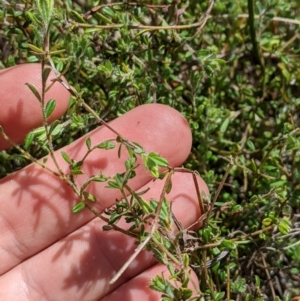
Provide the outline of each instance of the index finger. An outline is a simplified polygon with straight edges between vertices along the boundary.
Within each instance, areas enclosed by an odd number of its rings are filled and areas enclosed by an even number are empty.
[[[28,132],[42,125],[42,116],[40,104],[38,100],[26,84],[27,83],[34,85],[39,93],[41,93],[41,64],[24,64],[5,69],[0,71],[0,123],[8,137],[12,139],[17,144],[22,142]],[[57,119],[63,115],[67,109],[70,96],[68,91],[59,83],[55,82],[50,90],[46,92],[45,97],[46,102],[52,99],[56,99],[56,106],[48,121],[51,123],[53,120]],[[0,150],[11,147],[10,143],[8,142],[0,135]],[[55,79],[55,74],[51,72],[47,81],[47,85],[52,84],[51,80]]]

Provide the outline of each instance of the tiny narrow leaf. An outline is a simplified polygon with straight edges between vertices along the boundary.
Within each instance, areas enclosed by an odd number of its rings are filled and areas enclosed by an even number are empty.
[[[84,209],[85,208],[85,204],[84,202],[80,202],[78,203],[73,207],[72,212],[74,213],[78,213]]]
[[[107,181],[107,177],[103,175],[99,175],[101,176],[95,176],[91,178],[92,181],[97,182],[103,182]]]
[[[85,173],[80,169],[71,169],[70,171],[72,175],[81,175]]]
[[[94,203],[96,202],[96,199],[92,194],[85,191],[84,190],[83,194],[86,199]]]
[[[45,51],[40,48],[39,48],[34,45],[28,43],[27,46],[28,44],[28,48],[37,53],[41,54],[45,54]]]
[[[55,137],[61,135],[62,131],[63,133],[64,127],[62,124],[54,123],[52,124],[51,124],[49,132],[50,132],[53,137]]]
[[[96,146],[98,147],[96,148],[103,149],[107,150],[115,148],[115,144],[111,141],[107,140],[105,141],[104,141]]]
[[[26,84],[32,92],[41,103],[41,97],[39,93],[36,89],[35,86],[29,83],[26,83]]]
[[[263,219],[262,224],[266,227],[270,226],[272,223],[273,222],[271,218],[268,217],[268,218]]]
[[[45,82],[46,82],[48,78],[51,71],[51,69],[49,68],[45,68],[44,70],[43,68],[42,75],[42,81]]]
[[[45,109],[45,113],[47,119],[50,115],[51,115],[54,110],[56,106],[56,101],[54,99],[50,99],[47,103]]]
[[[134,148],[134,151],[135,153],[140,155],[145,153],[145,150],[143,148],[136,146],[138,147]]]
[[[72,175],[80,175],[85,173],[81,170],[81,167],[83,163],[83,161],[79,161],[77,162],[73,160],[72,163],[72,165],[70,167],[70,171]]]
[[[70,10],[71,17],[72,16],[75,20],[76,21],[81,23],[85,23],[86,21],[79,13],[74,10]]]
[[[90,137],[87,137],[85,142],[88,149],[89,150],[91,150],[91,141]]]
[[[153,177],[157,179],[158,177],[159,179],[159,172],[157,167],[154,167],[150,169],[150,172]]]
[[[233,242],[229,240],[226,240],[222,241],[222,246],[223,246],[231,250],[235,249],[236,248],[236,244]]]
[[[24,147],[27,151],[29,147],[30,146],[33,140],[35,135],[34,136],[34,132],[29,132],[31,133],[28,133],[25,139]]]
[[[168,165],[168,161],[164,158],[159,155],[159,154],[152,152],[150,153],[149,154],[149,159],[151,159],[156,164],[161,167],[167,167]]]
[[[167,184],[166,182],[166,189],[165,187],[166,194],[169,194],[172,188],[172,182],[170,179],[170,182],[169,180]],[[159,176],[160,178],[160,175]]]
[[[73,163],[72,162],[70,158],[69,157],[66,152],[62,151],[61,154],[64,160],[69,164]]]
[[[183,253],[182,256],[182,261],[184,265],[184,268],[188,269],[186,268],[188,268],[190,263],[189,260],[189,255],[187,253]]]
[[[220,132],[223,133],[225,133],[227,129],[230,122],[230,119],[228,118],[226,118],[222,124],[220,128]]]
[[[182,296],[182,300],[188,300],[193,295],[193,291],[191,289],[187,288],[181,288],[180,291]]]
[[[278,228],[280,232],[282,235],[286,235],[290,232],[291,226],[290,221],[285,217],[281,219],[278,225]]]

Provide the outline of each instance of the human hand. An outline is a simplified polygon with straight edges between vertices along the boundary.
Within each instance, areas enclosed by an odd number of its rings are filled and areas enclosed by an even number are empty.
[[[34,163],[25,168],[6,177],[0,181],[0,300],[29,301],[40,300],[123,300],[160,300],[160,294],[149,289],[149,280],[158,274],[168,275],[167,268],[157,263],[151,253],[144,251],[134,260],[122,276],[113,284],[108,283],[136,249],[134,239],[116,231],[103,232],[102,227],[105,223],[86,209],[76,216],[70,212],[78,199],[70,187],[57,177]],[[129,140],[140,143],[147,151],[154,151],[166,158],[171,166],[180,166],[189,154],[191,143],[191,134],[187,121],[176,111],[170,107],[157,104],[140,106],[111,122],[111,126]],[[33,83],[39,90],[41,86],[40,65],[32,64],[14,67],[0,72],[0,124],[10,138],[19,144],[28,132],[43,123],[39,103],[25,83]],[[167,198],[173,202],[172,211],[185,228],[201,217],[192,176],[186,173],[176,173],[172,179],[173,187]],[[124,171],[124,163],[125,154],[118,158],[117,149],[107,151],[97,150],[91,154],[85,162],[83,168],[85,175],[79,176],[76,180],[79,185],[87,178],[102,171],[107,175],[113,175]],[[141,165],[137,170],[137,176],[130,181],[130,186],[137,190],[150,188],[143,198],[148,199],[153,198],[158,199],[163,187],[164,181],[158,180],[152,181],[149,173]],[[90,191],[97,197],[96,209],[100,212],[114,204],[115,200],[120,198],[118,191],[106,189],[104,183],[91,184]],[[51,116],[52,120],[60,117],[66,110],[69,98],[68,91],[57,82],[47,93],[47,99],[56,98],[56,108]],[[84,137],[62,149],[72,158],[80,160],[87,150]],[[92,141],[92,145],[111,138],[115,138],[114,134],[103,126],[88,134]],[[68,164],[62,159],[59,151],[55,154],[62,171],[68,173]],[[208,190],[204,182],[199,178],[199,188],[208,195]],[[9,147],[8,143],[0,136],[0,150]],[[50,158],[46,164],[50,169],[57,170]],[[197,284],[196,276],[192,274],[195,283]]]

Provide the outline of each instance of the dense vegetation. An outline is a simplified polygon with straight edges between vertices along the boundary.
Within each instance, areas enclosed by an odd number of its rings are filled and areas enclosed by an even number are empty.
[[[28,62],[52,62],[56,69],[64,74],[72,88],[72,96],[68,111],[61,120],[53,125],[50,132],[55,150],[71,142],[97,126],[99,122],[98,115],[107,122],[141,104],[154,102],[166,104],[179,110],[188,120],[193,132],[193,147],[185,167],[198,172],[207,183],[212,194],[210,204],[204,206],[209,213],[204,227],[193,233],[195,244],[186,248],[178,237],[183,256],[199,276],[203,297],[212,300],[287,300],[300,295],[300,133],[299,125],[300,95],[300,57],[299,23],[300,2],[279,0],[255,1],[251,0],[197,1],[137,1],[133,2],[99,1],[54,1],[54,11],[50,0],[39,6],[39,1],[3,1],[0,5],[0,69]],[[21,149],[35,158],[39,158],[49,152],[49,133],[42,127],[28,137]],[[0,154],[0,173],[2,178],[30,162],[22,152],[14,148]],[[152,154],[154,163],[163,166],[165,162]],[[140,155],[135,145],[126,146],[133,149],[132,156]],[[170,214],[165,203],[160,217]],[[153,242],[148,247],[160,258]],[[159,279],[152,283],[153,289],[159,289]],[[165,286],[166,301],[172,299]],[[85,206],[80,202],[75,211]],[[49,46],[44,40],[49,34]],[[170,246],[176,256],[176,246]],[[154,202],[151,210],[157,210]],[[113,214],[115,223],[118,218]]]

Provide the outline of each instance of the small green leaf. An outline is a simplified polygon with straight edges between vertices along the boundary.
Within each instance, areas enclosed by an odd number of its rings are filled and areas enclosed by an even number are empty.
[[[144,154],[145,152],[145,150],[141,148],[137,147],[134,149],[134,152],[137,154]]]
[[[259,236],[260,239],[265,240],[266,240],[267,237],[265,233],[260,233]]]
[[[47,103],[45,109],[45,113],[47,119],[50,115],[51,115],[54,110],[56,106],[56,101],[54,99],[50,99]]]
[[[163,277],[157,276],[153,279],[151,279],[150,284],[150,288],[156,291],[164,293],[166,289],[167,284],[166,283],[165,279]]]
[[[103,12],[113,18],[115,17],[115,13],[113,9],[112,11],[112,9],[108,7],[104,7],[102,10]]]
[[[98,12],[99,17],[103,22],[107,24],[111,24],[112,21],[105,17],[103,14],[99,13]]]
[[[285,180],[281,180],[271,183],[270,184],[271,187],[281,187],[285,185],[286,185],[287,181]]]
[[[84,209],[85,208],[85,204],[84,202],[80,202],[78,203],[73,207],[72,212],[74,213],[78,213]]]
[[[254,274],[255,282],[256,287],[260,287],[261,284],[259,276],[255,275]]]
[[[32,11],[27,10],[22,13],[26,12],[25,13],[26,20],[29,20],[31,23],[38,24],[40,27],[41,23],[39,19],[38,20],[38,15],[32,12]]]
[[[118,184],[119,183],[117,183],[113,181],[108,181],[108,183],[106,184],[108,184],[107,188],[119,189],[120,188]]]
[[[153,177],[157,179],[158,177],[159,179],[159,172],[157,167],[154,167],[150,169],[150,172]]]
[[[216,272],[217,271],[218,271],[220,266],[220,262],[215,262],[217,263],[213,263],[213,265],[211,267],[212,271]]]
[[[223,300],[224,296],[225,296],[225,292],[217,292],[215,293],[214,294],[214,300],[219,301],[219,300]]]
[[[40,61],[40,60],[37,56],[33,55],[30,55],[29,57],[28,55],[26,59],[28,63],[35,63]]]
[[[220,128],[220,132],[223,133],[225,133],[227,129],[230,122],[230,118],[226,118],[222,124]]]
[[[91,141],[90,137],[87,137],[85,142],[88,149],[89,150],[91,150]]]
[[[247,288],[245,279],[243,278],[238,277],[232,284],[231,286],[232,292],[237,293],[243,293],[245,292]]]
[[[265,220],[264,218],[262,222],[265,227],[266,227],[272,224],[272,219],[270,218],[265,218]]]
[[[72,175],[81,175],[85,173],[80,169],[76,168],[77,169],[72,169],[71,172]]]
[[[160,165],[157,163],[164,164],[166,160],[157,155],[158,157],[154,156],[157,154],[153,153],[149,153],[151,154],[144,153],[146,154],[142,154],[142,157],[143,163],[146,169],[150,171],[150,172],[154,178],[158,178],[159,177],[159,173],[158,169]],[[161,159],[163,160],[160,160]]]
[[[115,144],[112,141],[108,140],[106,141],[105,141],[97,145],[96,147],[100,149],[104,149],[107,150],[115,148]]]
[[[45,84],[47,80],[51,71],[51,69],[49,68],[44,68],[42,72],[42,80]]]
[[[61,154],[64,160],[69,164],[73,163],[72,162],[70,158],[69,157],[66,152],[62,151]]]
[[[53,137],[60,135],[61,135],[61,134],[64,129],[64,128],[63,124],[58,124],[59,121],[58,120],[56,124],[55,122],[51,124],[49,132],[50,132]]]
[[[201,234],[203,238],[206,243],[210,241],[211,235],[212,230],[210,226],[207,227],[203,229],[199,230],[200,236]]]
[[[171,192],[172,188],[172,182],[170,179],[170,182],[169,180],[167,184],[166,182],[166,192],[167,194]]]
[[[141,201],[141,207],[144,213],[149,214],[153,212],[151,205],[146,201],[145,202],[142,198]]]
[[[184,268],[188,268],[190,263],[189,260],[189,255],[187,253],[183,253],[182,256],[182,261],[184,265]]]
[[[85,191],[84,190],[83,194],[86,199],[94,203],[96,202],[96,199],[92,194]]]
[[[167,266],[171,276],[174,276],[175,274],[175,269],[173,264],[172,263],[168,263],[168,265]]]
[[[113,177],[114,181],[108,181],[108,188],[113,188],[122,189],[123,187],[123,178],[121,174],[117,174]]]
[[[73,162],[70,168],[70,171],[72,175],[81,175],[85,173],[81,170],[81,167],[83,163],[83,161],[74,162],[74,159]]]
[[[136,161],[136,158],[132,156],[133,157],[129,157],[125,162],[125,164],[126,170],[130,170],[130,169],[134,168],[134,165]]]
[[[272,133],[270,131],[266,131],[263,133],[265,137],[269,139],[270,138],[272,137]]]
[[[193,292],[191,289],[185,288],[180,288],[181,298],[183,300],[187,300],[192,296]]]
[[[32,92],[41,103],[41,97],[39,93],[36,89],[35,86],[29,83],[26,83],[26,84]]]
[[[92,181],[97,182],[103,182],[107,181],[107,177],[103,175],[99,175],[101,176],[96,176],[92,177]]]
[[[289,220],[285,217],[281,219],[278,225],[278,229],[282,235],[287,235],[290,231],[291,227],[290,220]]]
[[[157,154],[158,153],[150,152],[148,156],[149,160],[152,160],[156,164],[161,167],[167,167],[168,165],[168,161],[164,158]]]
[[[145,151],[141,145],[135,142],[131,143],[135,146],[134,150],[133,150],[135,153],[140,155],[145,153]]]
[[[41,54],[45,54],[45,51],[40,48],[39,48],[34,45],[28,43],[28,45],[27,43],[28,48],[37,53]]]
[[[75,21],[82,23],[86,23],[86,21],[79,13],[74,10],[70,10],[70,14]]]
[[[34,138],[35,137],[34,132],[29,132],[26,136],[24,146],[24,147],[27,151],[32,142]]]
[[[255,146],[253,142],[252,142],[249,138],[246,142],[247,145],[251,151],[255,151]]]
[[[187,288],[188,285],[190,281],[189,277],[186,277],[184,281],[182,282],[182,286],[183,288]]]
[[[229,249],[232,250],[236,248],[236,244],[229,240],[226,240],[222,241],[222,246],[224,246],[224,247]]]

